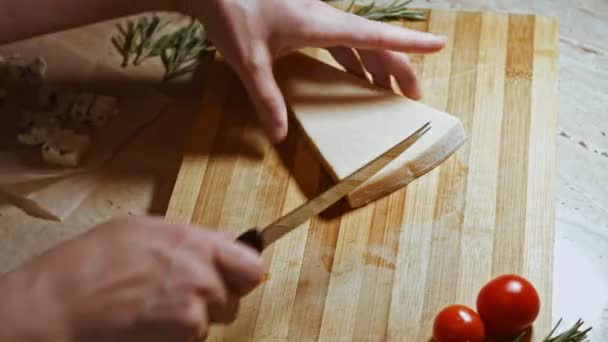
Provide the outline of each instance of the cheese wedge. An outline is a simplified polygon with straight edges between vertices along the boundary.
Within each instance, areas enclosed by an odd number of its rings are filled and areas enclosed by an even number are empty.
[[[428,122],[432,129],[407,151],[373,177],[346,196],[351,207],[359,207],[395,191],[438,166],[466,142],[466,133],[460,120],[456,117],[390,91],[379,88],[366,81],[312,57],[299,53],[279,59],[274,67],[275,76],[293,115],[320,156],[326,169],[336,182],[341,180]]]

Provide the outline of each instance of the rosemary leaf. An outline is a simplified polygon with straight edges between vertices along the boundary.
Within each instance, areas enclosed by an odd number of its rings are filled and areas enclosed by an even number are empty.
[[[147,27],[145,31],[147,36],[149,37],[154,35],[156,33],[160,26],[160,19],[158,16],[154,16],[148,27]]]
[[[127,36],[126,29],[119,25],[119,32],[123,35],[116,37],[116,36],[111,38],[113,44],[121,55],[123,59],[122,64],[121,62],[122,67],[126,67],[128,65],[129,55],[130,54],[129,47],[130,42]]]
[[[169,81],[171,80],[187,74],[193,72],[197,69],[198,65],[197,61],[192,63],[188,64],[187,64],[180,67],[178,69],[171,72],[165,74],[164,81]]]
[[[123,25],[119,23],[119,24],[116,25],[118,29],[120,35],[125,36],[127,35],[127,30]]]
[[[132,20],[129,20],[127,23],[127,28],[126,32],[127,34],[131,32],[134,32],[135,30],[135,26]]]
[[[171,62],[172,58],[172,54],[174,53],[172,48],[162,49],[160,56],[161,56],[161,60],[166,71],[169,69]]]
[[[162,51],[166,49],[172,44],[173,36],[169,34],[162,36],[159,40],[155,42],[151,49],[150,54],[150,56],[156,57],[161,55]]]
[[[113,45],[119,52],[123,53],[125,52],[123,48],[124,44],[124,39],[115,36],[110,38]]]

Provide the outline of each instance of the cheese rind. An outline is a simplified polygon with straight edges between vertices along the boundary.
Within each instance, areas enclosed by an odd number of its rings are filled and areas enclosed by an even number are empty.
[[[409,149],[378,173],[348,195],[347,200],[352,207],[359,207],[397,190],[433,169],[456,151],[466,140],[466,133],[460,120],[456,117],[390,91],[375,86],[364,80],[311,57],[299,53],[280,59],[275,66],[275,75],[293,115],[320,156],[326,169],[336,182],[341,180],[421,127],[427,122],[431,122],[431,130]]]

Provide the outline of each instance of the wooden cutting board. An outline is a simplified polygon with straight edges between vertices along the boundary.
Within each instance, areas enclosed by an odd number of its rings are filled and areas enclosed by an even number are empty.
[[[302,226],[263,253],[269,269],[268,279],[244,300],[238,320],[227,327],[213,327],[209,340],[242,341],[374,340],[429,341],[434,315],[443,307],[457,302],[474,307],[477,290],[494,276],[505,273],[519,273],[532,281],[541,295],[542,311],[535,325],[534,340],[540,340],[551,329],[551,319],[557,104],[557,22],[540,16],[507,14],[431,11],[426,22],[410,23],[406,26],[449,36],[449,45],[439,54],[413,57],[425,94],[424,103],[460,117],[470,140],[439,167],[403,189],[355,211],[342,202]],[[293,121],[287,142],[273,147],[256,126],[253,109],[237,77],[221,62],[210,69],[210,86],[205,90],[200,114],[196,117],[167,214],[171,219],[222,229],[236,234],[256,225],[264,226],[333,184]]]

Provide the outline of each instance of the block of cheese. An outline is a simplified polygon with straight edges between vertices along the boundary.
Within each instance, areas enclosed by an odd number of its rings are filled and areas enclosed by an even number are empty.
[[[466,133],[460,120],[456,117],[405,97],[392,91],[379,88],[364,80],[313,57],[298,53],[279,59],[275,66],[275,75],[290,110],[321,159],[326,169],[336,182],[341,180],[418,129],[427,122],[431,122],[431,130],[407,151],[373,177],[346,196],[351,207],[359,207],[395,191],[438,166],[466,142]]]

